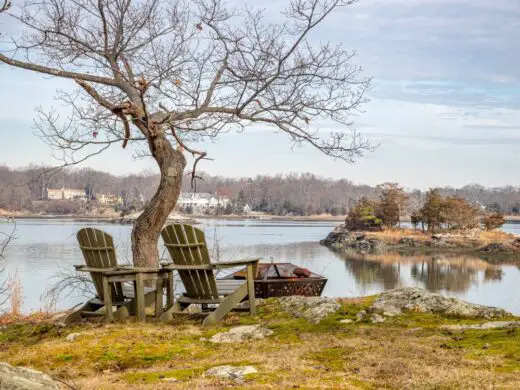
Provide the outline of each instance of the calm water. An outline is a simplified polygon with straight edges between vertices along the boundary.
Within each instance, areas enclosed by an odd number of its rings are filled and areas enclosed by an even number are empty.
[[[219,256],[222,261],[254,256],[268,261],[271,257],[280,262],[291,262],[308,268],[327,277],[328,282],[323,295],[348,297],[366,295],[402,286],[415,286],[468,300],[472,302],[502,307],[520,315],[520,267],[511,264],[493,265],[480,259],[464,256],[424,256],[404,257],[395,255],[339,256],[322,247],[317,242],[339,223],[323,222],[295,222],[248,220],[244,221],[202,220],[200,226],[205,230],[208,243],[214,256]],[[75,238],[75,233],[83,226],[95,226],[112,234],[117,245],[116,251],[120,262],[128,262],[130,258],[130,226],[57,220],[18,220],[17,225],[17,238],[7,250],[4,274],[17,274],[22,284],[24,301],[23,308],[26,312],[44,307],[41,297],[48,286],[56,282],[55,276],[59,268],[71,270],[73,264],[83,264],[83,259]],[[57,308],[67,308],[85,299],[72,295],[60,302]],[[520,234],[520,224],[504,225],[505,231]],[[9,232],[12,225],[2,224],[0,231]]]

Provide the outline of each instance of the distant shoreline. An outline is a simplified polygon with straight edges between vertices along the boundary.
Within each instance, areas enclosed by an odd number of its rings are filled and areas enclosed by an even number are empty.
[[[238,215],[197,215],[193,214],[184,216],[189,219],[212,219],[235,220],[258,220],[291,221],[314,222],[343,222],[346,216],[342,215],[338,216],[324,215],[298,216],[259,215],[248,216]],[[114,216],[72,215],[52,215],[30,214],[15,214],[9,216],[15,219],[61,220],[84,221],[97,222],[95,221],[116,223],[121,220],[125,220],[125,217]],[[520,216],[505,216],[506,223],[520,223]],[[403,217],[400,222],[410,222],[409,218]],[[8,215],[0,215],[0,219],[8,217]]]

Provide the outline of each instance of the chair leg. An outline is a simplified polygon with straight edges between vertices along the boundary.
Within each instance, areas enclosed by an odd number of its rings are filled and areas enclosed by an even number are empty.
[[[114,314],[114,318],[118,320],[126,318],[131,315],[135,315],[137,312],[137,299],[133,299],[123,304],[125,305],[120,306]],[[155,303],[155,291],[150,291],[144,294],[144,306],[146,307],[150,306]]]
[[[215,311],[214,311],[205,318],[203,322],[203,326],[214,324],[218,322],[246,297],[248,294],[248,286],[246,282],[234,292],[226,297],[219,305]]]
[[[247,268],[247,284],[248,288],[249,306],[249,311],[251,315],[255,315],[256,313],[256,306],[255,291],[254,282],[253,265],[248,265]]]
[[[103,276],[102,280],[103,288],[103,295],[104,293],[103,299],[105,307],[105,316],[106,320],[108,323],[113,321],[112,300],[112,293],[110,284],[107,277]]]
[[[144,292],[144,287],[143,274],[137,272],[136,277],[136,292],[137,314],[137,320],[141,322],[144,322],[146,318]]]
[[[174,287],[174,278],[173,271],[172,271],[167,274],[166,280],[166,284],[167,304],[167,308],[168,308],[174,304],[174,296],[175,292]]]
[[[155,302],[155,317],[159,317],[162,315],[163,311],[163,280],[162,276],[158,276],[156,280]]]
[[[180,313],[182,310],[181,306],[177,303],[175,303],[169,307],[160,317],[160,320],[163,322],[168,322],[172,320],[172,314],[175,313]]]

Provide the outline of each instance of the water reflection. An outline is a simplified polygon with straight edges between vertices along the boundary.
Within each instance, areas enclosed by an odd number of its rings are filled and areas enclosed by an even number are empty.
[[[375,284],[379,285],[385,290],[395,288],[407,283],[407,279],[420,284],[423,288],[436,292],[444,291],[461,293],[467,291],[473,286],[479,286],[481,274],[483,282],[492,281],[501,281],[504,272],[499,265],[491,264],[479,258],[461,255],[402,256],[397,254],[385,254],[381,255],[361,254],[352,252],[340,257],[344,259],[346,268],[355,278],[357,283],[365,287]]]

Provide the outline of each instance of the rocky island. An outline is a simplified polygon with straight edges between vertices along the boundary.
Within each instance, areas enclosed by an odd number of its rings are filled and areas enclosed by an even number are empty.
[[[320,241],[321,244],[338,253],[356,251],[381,252],[388,251],[406,254],[436,252],[469,252],[484,254],[506,254],[516,256],[520,251],[520,237],[498,230],[505,222],[504,216],[498,213],[484,213],[464,199],[456,197],[443,197],[437,189],[432,189],[427,193],[423,206],[411,212],[410,218],[413,229],[400,228],[401,211],[406,203],[407,196],[401,188],[394,184],[388,184],[382,188],[379,201],[361,198],[355,206],[351,208],[343,224],[335,228],[327,237]]]
[[[326,238],[320,241],[320,244],[336,252],[356,250],[366,252],[382,252],[386,251],[404,253],[455,252],[471,252],[485,254],[492,254],[492,253],[513,255],[520,254],[520,237],[500,231],[489,232],[478,228],[467,230],[458,230],[435,233],[431,233],[406,229],[390,229],[378,231],[351,231],[346,225],[342,224],[329,233]]]

